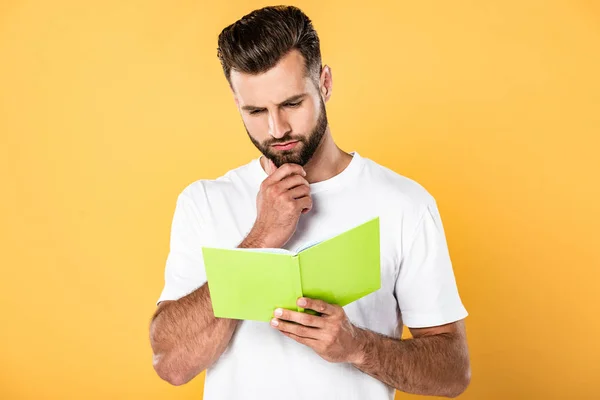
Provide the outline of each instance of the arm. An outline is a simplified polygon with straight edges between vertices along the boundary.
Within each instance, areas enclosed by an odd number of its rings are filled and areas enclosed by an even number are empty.
[[[365,373],[401,391],[413,393],[453,397],[457,396],[465,390],[470,380],[470,365],[463,319],[468,315],[459,297],[440,216],[435,202],[428,202],[420,211],[410,228],[412,240],[408,241],[394,289],[394,294],[404,321],[409,326],[433,326],[429,328],[411,329],[414,339],[406,340],[388,337],[354,326],[349,320],[342,307],[325,303],[320,300],[300,298],[297,305],[320,312],[320,316],[280,309],[275,310],[272,326],[296,341],[310,347],[325,360],[332,362],[349,362]],[[443,321],[458,321],[453,323],[438,326]]]
[[[153,366],[160,377],[175,385],[185,384],[214,363],[226,349],[239,321],[214,317],[208,284],[205,284],[178,300],[161,302],[152,319],[150,326],[150,339],[154,355]],[[257,196],[257,218],[251,231],[238,248],[282,247],[293,235],[300,215],[312,209],[309,184],[304,177],[306,173],[301,166],[294,164],[285,164],[278,169],[269,159],[268,178],[264,180]],[[179,197],[173,221],[171,240],[171,251],[167,266],[167,278],[166,287],[175,287],[179,293],[192,284],[206,282],[200,244],[208,238],[203,237],[202,223],[197,205],[186,196]]]
[[[160,303],[152,318],[150,326],[150,339],[153,352],[153,366],[160,377],[174,385],[181,385],[186,383],[215,362],[226,349],[239,320],[214,317],[208,284],[205,284],[186,296],[174,301],[164,301]],[[259,247],[259,243],[249,235],[238,247]]]
[[[463,320],[432,328],[410,329],[415,339],[403,340],[388,337],[354,326],[349,320],[342,307],[314,299],[301,298],[298,302],[299,306],[318,311],[322,315],[316,316],[284,309],[275,310],[275,317],[271,324],[285,335],[311,348],[324,359],[331,362],[349,362],[362,371],[387,384],[401,391],[410,393],[452,397],[456,397],[466,389],[470,380],[470,365]]]
[[[358,350],[356,359],[353,363],[358,369],[391,386],[403,392],[425,395],[456,397],[466,389],[470,381],[470,363],[466,338],[464,320],[436,327],[415,329],[410,329],[414,339],[401,340],[387,337],[373,332],[357,328]]]
[[[150,339],[154,355],[153,360],[153,366],[160,377],[174,385],[183,385],[214,363],[226,348],[239,321],[229,319],[215,318],[213,314],[209,291],[207,282],[195,291],[177,301],[165,301],[160,303],[152,319],[150,330]]]

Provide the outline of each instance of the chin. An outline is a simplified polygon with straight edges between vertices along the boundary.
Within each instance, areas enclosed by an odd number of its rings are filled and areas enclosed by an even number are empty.
[[[274,163],[278,168],[287,163],[299,164],[299,165],[303,166],[304,164],[301,159],[299,154],[291,153],[287,154],[281,154],[275,155],[272,159]]]
[[[277,168],[281,167],[284,164],[288,163],[292,163],[296,164],[303,165],[302,160],[302,150],[293,149],[291,150],[272,152],[270,152],[267,154],[262,153],[268,158],[272,160]]]

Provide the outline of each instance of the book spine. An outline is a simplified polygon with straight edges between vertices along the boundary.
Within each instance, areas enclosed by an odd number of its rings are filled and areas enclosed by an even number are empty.
[[[296,300],[299,298],[303,296],[302,285],[301,275],[300,270],[300,259],[298,255],[296,255],[292,257],[292,259],[294,264],[294,268],[297,273],[296,286]],[[304,312],[304,308],[300,307],[296,304],[297,310],[299,312]]]

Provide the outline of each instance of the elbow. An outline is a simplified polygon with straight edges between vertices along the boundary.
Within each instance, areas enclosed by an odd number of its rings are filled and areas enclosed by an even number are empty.
[[[153,356],[152,363],[154,370],[161,379],[175,386],[180,386],[188,382],[192,378],[187,378],[180,370],[182,369],[177,367],[180,363],[175,361],[173,355],[174,354],[173,349],[167,350],[164,344],[158,342],[156,336],[156,328],[155,323],[152,323],[150,329],[150,342]]]
[[[173,386],[180,386],[186,384],[201,372],[207,368],[202,367],[191,369],[187,369],[175,366],[181,363],[174,362],[172,358],[170,360],[163,358],[159,353],[153,357],[153,367],[159,377]]]
[[[159,377],[163,380],[174,386],[180,386],[185,384],[191,380],[191,378],[189,378],[184,374],[174,369],[170,366],[162,359],[161,355],[154,355],[153,361],[153,365],[154,369]]]
[[[465,392],[469,385],[471,380],[471,373],[470,366],[467,366],[463,374],[454,381],[453,391],[447,394],[446,397],[455,398]]]
[[[179,386],[183,385],[188,382],[181,374],[169,373],[161,373],[157,371],[159,377],[170,384],[174,386]]]
[[[174,386],[180,386],[185,384],[189,382],[189,380],[184,378],[182,375],[175,375],[171,376],[168,376],[164,378],[163,379],[169,383]]]

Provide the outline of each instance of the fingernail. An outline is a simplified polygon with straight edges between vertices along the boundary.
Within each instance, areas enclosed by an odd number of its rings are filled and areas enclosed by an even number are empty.
[[[302,298],[298,300],[298,305],[301,306],[305,306],[306,304],[306,300],[303,298]]]
[[[278,317],[280,317],[282,314],[282,310],[283,309],[279,308],[275,310],[274,315]]]
[[[271,325],[274,326],[278,326],[279,323],[277,319],[273,318],[271,321]]]

